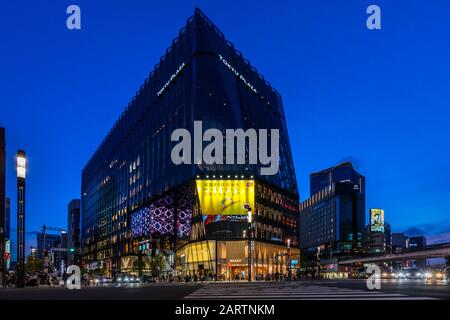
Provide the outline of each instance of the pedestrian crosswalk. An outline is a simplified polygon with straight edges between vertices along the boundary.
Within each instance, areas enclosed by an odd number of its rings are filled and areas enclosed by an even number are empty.
[[[206,300],[232,300],[237,299],[241,300],[245,299],[250,300],[427,300],[433,298],[409,296],[403,294],[393,293],[389,293],[373,290],[365,290],[328,286],[293,283],[292,284],[282,283],[257,283],[253,284],[237,283],[210,283],[186,296],[185,299]]]

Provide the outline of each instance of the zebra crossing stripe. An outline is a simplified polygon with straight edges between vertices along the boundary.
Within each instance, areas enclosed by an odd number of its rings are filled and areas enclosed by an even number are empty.
[[[239,287],[227,285],[208,285],[193,292],[185,297],[185,299],[209,300],[232,299],[243,299],[272,300],[365,300],[429,300],[434,298],[408,296],[403,294],[393,293],[386,293],[378,291],[373,291],[324,286],[296,286],[282,287],[278,286],[267,287],[262,285],[244,286]]]

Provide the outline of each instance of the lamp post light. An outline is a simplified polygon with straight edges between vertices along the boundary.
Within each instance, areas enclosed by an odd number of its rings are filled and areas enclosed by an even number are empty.
[[[26,158],[24,150],[17,150],[17,156],[16,160],[17,168],[17,264],[16,287],[20,288],[24,288],[25,262],[25,190],[26,168]]]
[[[287,264],[288,280],[291,280],[291,249],[290,251],[291,240],[289,237],[287,240]]]
[[[317,279],[320,279],[320,254],[321,248],[319,245],[317,248]]]
[[[252,280],[252,265],[253,267],[252,260],[253,251],[252,244],[252,213],[251,208],[249,208],[247,217],[248,223],[248,236],[247,234],[248,240],[248,281],[251,282]]]

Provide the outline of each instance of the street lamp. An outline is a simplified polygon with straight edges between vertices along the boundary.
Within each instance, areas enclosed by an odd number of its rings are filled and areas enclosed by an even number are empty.
[[[319,245],[317,248],[317,278],[320,279],[320,254],[321,248]]]
[[[248,240],[248,281],[251,282],[252,280],[252,252],[253,254],[252,245],[252,213],[251,208],[248,208],[247,218],[248,222],[248,236],[247,234]]]
[[[291,280],[291,252],[290,250],[291,240],[289,237],[287,240],[287,265],[288,279]]]
[[[26,164],[27,164],[25,152],[22,150],[18,150],[16,159],[17,177],[17,266],[16,287],[23,288],[24,286],[25,264],[25,190],[26,168]]]

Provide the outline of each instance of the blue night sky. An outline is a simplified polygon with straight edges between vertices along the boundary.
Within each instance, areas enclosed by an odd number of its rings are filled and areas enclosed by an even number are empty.
[[[450,114],[450,2],[446,0],[384,1],[380,0],[280,1],[186,1],[134,1],[40,0],[40,1],[3,1],[0,12],[1,47],[0,54],[0,125],[7,128],[7,195],[12,198],[12,226],[15,230],[16,200],[14,158],[17,149],[25,149],[29,158],[27,201],[27,231],[38,231],[43,224],[66,228],[67,204],[71,199],[80,197],[81,171],[89,158],[190,15],[198,5],[264,76],[283,96],[298,181],[302,200],[309,196],[309,174],[350,159],[367,180],[367,207],[383,207],[394,230],[426,234],[431,241],[450,241],[450,172],[449,168]],[[71,4],[80,5],[82,13],[82,31],[69,31],[66,27],[66,7]],[[382,12],[382,31],[371,31],[366,28],[366,8],[371,4],[380,5]],[[28,233],[28,245],[35,245],[35,234]]]

